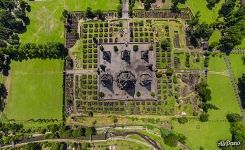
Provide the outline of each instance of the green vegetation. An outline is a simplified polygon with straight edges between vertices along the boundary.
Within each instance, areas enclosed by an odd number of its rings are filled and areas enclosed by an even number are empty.
[[[63,81],[63,60],[47,60],[33,59],[29,60],[20,62],[14,61],[11,64],[11,72],[9,77],[10,79],[9,83],[7,83],[7,88],[9,85],[10,92],[9,90],[8,101],[4,111],[4,117],[9,120],[22,121],[27,121],[31,119],[35,120],[42,119],[55,119],[59,121],[62,120],[62,109],[63,101],[62,103],[63,91],[62,85]]]
[[[231,69],[234,75],[236,82],[240,76],[241,77],[244,72],[245,74],[245,55],[243,54],[230,54],[229,57],[231,64]]]
[[[92,1],[88,0],[55,0],[49,1],[51,0],[45,1],[29,1],[28,3],[30,4],[31,8],[31,12],[27,13],[27,14],[31,21],[30,24],[27,28],[27,32],[23,33],[25,34],[20,35],[20,41],[24,43],[33,42],[37,43],[48,42],[64,42],[64,27],[63,23],[64,19],[62,16],[62,13],[64,9],[69,10],[67,11],[86,10],[88,6],[89,7],[93,8],[93,10],[98,10],[96,9],[105,10],[117,10],[117,7],[119,3],[119,0],[96,0]]]
[[[242,107],[245,108],[245,73],[238,79],[238,83],[239,93],[242,103]]]
[[[211,10],[208,9],[206,0],[188,0],[184,3],[186,4],[179,4],[178,7],[183,8],[189,7],[193,13],[194,14],[196,14],[199,10],[200,12],[200,22],[204,22],[209,24],[213,23],[217,19],[219,15],[219,11],[221,7],[225,0],[220,0],[220,2],[219,3],[215,5],[215,7]]]

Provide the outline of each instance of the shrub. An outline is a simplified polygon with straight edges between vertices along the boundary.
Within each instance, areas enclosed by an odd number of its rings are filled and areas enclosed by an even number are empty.
[[[156,75],[157,78],[161,78],[162,77],[162,73],[161,72],[157,72]]]
[[[226,117],[229,122],[237,122],[242,120],[242,118],[239,114],[235,113],[231,113],[226,116]]]
[[[201,122],[205,122],[208,121],[208,117],[209,115],[205,113],[203,113],[199,116],[201,117],[199,118]]]
[[[153,92],[151,92],[151,96],[154,97],[155,97],[155,93]]]
[[[102,98],[106,95],[102,92],[99,92],[99,97]]]
[[[173,69],[169,67],[167,67],[166,75],[169,76],[171,76],[173,73]]]
[[[165,144],[169,145],[169,146],[173,147],[177,146],[178,140],[178,136],[173,133],[171,133],[165,137],[164,140]]]
[[[164,40],[162,40],[161,43],[161,47],[164,51],[165,50],[169,47],[170,47],[170,41],[166,39]]]
[[[137,52],[138,50],[138,45],[133,45],[133,51]]]
[[[178,117],[178,122],[182,124],[184,124],[188,122],[188,119],[185,117],[180,117],[179,119]]]
[[[140,97],[141,95],[141,93],[139,91],[136,93],[137,97]]]
[[[118,51],[118,47],[116,46],[114,46],[114,51],[117,52]]]
[[[193,114],[193,116],[198,116],[198,112],[194,111]]]

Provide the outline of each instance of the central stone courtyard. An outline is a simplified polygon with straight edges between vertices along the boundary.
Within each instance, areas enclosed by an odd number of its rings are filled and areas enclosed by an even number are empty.
[[[103,44],[98,46],[99,58],[99,64],[98,71],[99,77],[98,81],[99,85],[99,92],[103,93],[103,97],[98,98],[101,100],[155,100],[155,94],[157,87],[155,71],[156,61],[155,59],[156,57],[155,51],[148,49],[151,47],[151,43],[143,44],[130,44],[124,43],[118,44]]]

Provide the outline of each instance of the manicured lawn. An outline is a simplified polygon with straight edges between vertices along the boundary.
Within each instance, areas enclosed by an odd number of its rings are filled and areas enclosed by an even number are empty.
[[[10,88],[8,100],[4,112],[4,117],[8,119],[13,119],[17,121],[27,121],[30,119],[53,119],[62,120],[63,88],[63,60],[44,60],[34,59],[29,61],[17,62],[15,61],[11,63],[10,82]]]
[[[116,10],[120,0],[67,0],[46,0],[42,1],[28,1],[28,2],[31,6],[31,12],[26,14],[28,15],[30,20],[30,24],[27,28],[27,31],[23,34],[20,35],[20,41],[23,43],[33,42],[37,43],[50,42],[64,42],[64,17],[62,20],[62,13],[64,9],[71,11],[86,10],[87,7],[91,7],[94,10],[98,9],[105,10]]]
[[[231,64],[231,68],[233,73],[236,80],[240,77],[243,75],[241,74],[245,74],[245,63],[242,59],[242,57],[245,57],[245,54],[230,54],[229,57]]]
[[[210,10],[206,7],[207,3],[206,0],[188,0],[184,3],[186,4],[180,4],[179,6],[180,8],[189,7],[193,13],[195,15],[199,10],[200,12],[200,16],[201,14],[200,20],[201,22],[205,22],[209,24],[215,21],[218,16],[218,12],[220,9],[225,0],[222,0],[217,4],[215,6],[212,10]]]
[[[48,42],[64,42],[64,28],[63,21],[61,20],[63,8],[64,6],[63,0],[50,0],[48,1],[38,1],[28,2],[31,6],[31,12],[26,14],[29,16],[30,21],[30,25],[27,26],[27,31],[23,34],[20,35],[20,41],[23,43],[33,42],[37,43]]]
[[[222,72],[227,70],[226,67],[223,56],[220,57],[219,53],[218,55],[214,57],[212,55],[208,56],[210,57],[209,61],[209,65],[208,69],[211,71]]]
[[[190,120],[188,123],[184,124],[179,124],[177,121],[173,122],[174,129],[176,132],[184,134],[187,138],[186,142],[187,146],[191,148],[191,149],[198,150],[200,146],[204,147],[204,149],[211,150],[218,150],[217,143],[217,141],[231,138],[231,135],[229,131],[229,123],[227,122],[221,122],[211,121],[203,123],[198,120]]]
[[[214,30],[214,31],[210,38],[208,42],[209,42],[209,44],[216,42],[220,42],[219,41],[221,37],[221,32],[218,30]]]

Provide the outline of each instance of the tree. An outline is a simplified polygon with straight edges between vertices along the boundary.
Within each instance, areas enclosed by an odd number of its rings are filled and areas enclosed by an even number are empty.
[[[103,21],[104,19],[105,21],[105,17],[102,11],[103,10],[98,9],[100,10],[96,10],[95,15],[96,17],[97,15],[97,18]]]
[[[156,0],[144,0],[144,9],[148,11],[151,7],[151,4],[156,2]]]
[[[177,146],[178,140],[178,136],[173,133],[171,133],[165,137],[164,140],[165,144],[170,145],[168,146],[173,147]]]
[[[235,113],[229,113],[226,117],[229,122],[237,122],[242,120],[242,118],[239,114]]]
[[[241,99],[242,107],[245,108],[245,74],[243,74],[242,77],[241,76],[238,80],[238,83],[239,95]]]
[[[169,67],[167,67],[166,74],[168,76],[172,76],[173,72],[173,69]]]
[[[138,45],[133,45],[133,51],[137,52],[138,50]]]
[[[185,117],[180,117],[179,119],[178,117],[178,122],[182,124],[184,124],[188,122],[188,119]]]
[[[209,115],[205,113],[203,113],[199,116],[201,117],[199,118],[201,122],[205,122],[208,121],[208,117]]]
[[[114,46],[114,51],[117,52],[118,52],[118,47],[116,46]]]
[[[91,117],[93,117],[93,112],[91,111],[89,111],[88,115]]]
[[[93,19],[95,16],[95,14],[93,12],[91,7],[87,7],[86,14],[85,14],[87,18]]]
[[[117,8],[118,13],[118,17],[121,18],[122,16],[122,5],[120,3]]]
[[[206,0],[207,2],[207,7],[210,9],[212,9],[215,5],[216,4],[220,2],[220,0]]]
[[[220,15],[226,17],[231,13],[235,6],[236,0],[226,0],[225,3],[224,2],[219,12]]]
[[[136,96],[139,97],[141,96],[141,93],[138,91],[137,90]]]
[[[106,95],[102,92],[99,92],[99,97],[102,98]]]
[[[153,92],[151,92],[151,96],[154,97],[155,97],[155,93]]]
[[[169,46],[170,48],[170,43],[169,39],[165,39],[161,41],[161,46],[162,50],[166,50]]]

